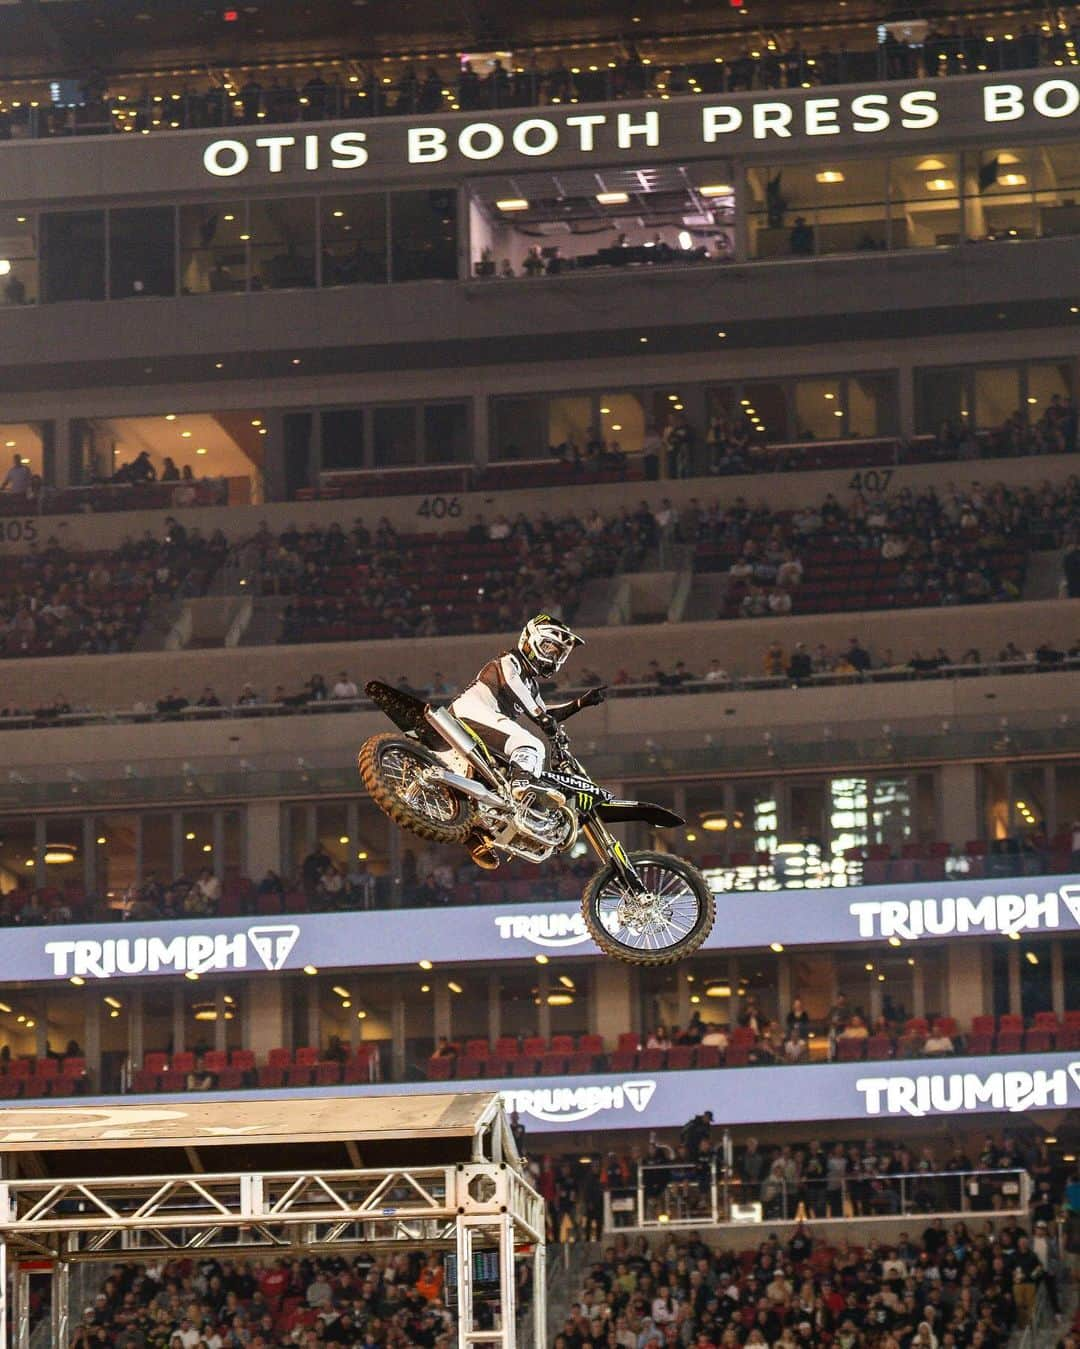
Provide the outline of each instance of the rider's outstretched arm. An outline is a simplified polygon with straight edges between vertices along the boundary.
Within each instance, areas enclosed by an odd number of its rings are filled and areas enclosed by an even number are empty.
[[[566,703],[547,707],[547,712],[558,722],[565,721],[585,708],[591,706],[598,705],[605,700],[606,692],[606,686],[598,686],[588,690],[577,698]]]

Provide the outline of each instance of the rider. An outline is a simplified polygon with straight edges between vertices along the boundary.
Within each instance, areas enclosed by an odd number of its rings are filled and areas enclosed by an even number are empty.
[[[548,707],[540,691],[540,681],[553,679],[575,647],[585,643],[566,624],[543,612],[528,621],[519,635],[516,652],[505,652],[485,663],[474,681],[451,703],[451,710],[478,733],[487,745],[506,754],[510,760],[511,790],[518,796],[525,790],[546,791],[537,780],[545,764],[546,751],[544,742],[521,722],[525,718],[550,736],[559,723],[586,707],[604,702],[605,686],[594,687],[570,702]],[[499,862],[487,841],[475,835],[469,846],[474,862],[485,869],[495,869]]]

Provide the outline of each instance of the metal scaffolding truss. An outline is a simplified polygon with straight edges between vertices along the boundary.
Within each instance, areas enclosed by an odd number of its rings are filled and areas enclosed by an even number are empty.
[[[483,1097],[469,1159],[445,1164],[335,1170],[212,1172],[44,1179],[10,1176],[10,1165],[0,1171],[0,1349],[8,1349],[4,1297],[10,1279],[14,1349],[29,1349],[29,1281],[32,1273],[48,1272],[52,1279],[53,1344],[60,1349],[69,1342],[68,1280],[72,1263],[127,1260],[188,1252],[265,1256],[291,1252],[309,1254],[409,1247],[452,1251],[456,1257],[458,1346],[517,1344],[515,1252],[533,1260],[534,1344],[543,1346],[545,1213],[542,1199],[523,1178],[497,1097]],[[477,1323],[476,1255],[499,1253],[495,1325],[482,1328]],[[3,1113],[0,1109],[0,1168],[4,1167]],[[135,1167],[141,1154],[130,1152]]]

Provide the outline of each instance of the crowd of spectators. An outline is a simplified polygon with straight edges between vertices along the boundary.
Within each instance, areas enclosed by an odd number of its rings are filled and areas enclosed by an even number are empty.
[[[651,541],[643,516],[606,520],[595,511],[583,520],[571,515],[555,520],[544,512],[534,521],[520,515],[511,521],[500,515],[489,523],[478,517],[462,536],[400,535],[384,517],[372,532],[358,519],[348,533],[338,524],[301,531],[293,525],[277,536],[265,527],[234,551],[234,564],[242,574],[242,584],[263,595],[290,595],[279,640],[290,643],[341,639],[348,636],[421,637],[504,630],[521,622],[521,614],[541,609],[569,620],[576,611],[586,581],[637,565]]]
[[[1031,1221],[1052,1223],[1065,1176],[1039,1133],[1005,1131],[1000,1140],[988,1135],[970,1147],[957,1140],[919,1145],[888,1137],[823,1141],[812,1136],[800,1142],[769,1142],[750,1135],[727,1152],[712,1110],[705,1109],[688,1121],[676,1139],[665,1140],[656,1134],[595,1156],[529,1155],[533,1182],[548,1204],[548,1236],[560,1242],[598,1240],[602,1229],[604,1194],[636,1190],[640,1178],[648,1198],[648,1216],[655,1217],[667,1201],[684,1216],[693,1216],[690,1194],[708,1196],[713,1169],[725,1186],[725,1203],[761,1202],[765,1219],[783,1219],[876,1216],[933,1212],[968,1206],[975,1211],[999,1211],[1013,1194],[988,1176],[978,1194],[969,1189],[966,1198],[944,1178],[962,1173],[1026,1171],[1031,1178]],[[898,1203],[901,1189],[894,1178],[932,1176],[935,1181],[903,1187],[903,1209]]]
[[[130,131],[316,121],[389,115],[424,115],[460,109],[465,111],[818,86],[1032,68],[1068,63],[1080,34],[1077,23],[1040,23],[1041,14],[1033,22],[953,23],[904,36],[888,28],[882,43],[874,26],[852,24],[835,45],[804,46],[797,31],[769,37],[753,47],[733,31],[686,41],[677,57],[643,33],[639,41],[614,42],[605,52],[591,51],[582,65],[568,52],[516,53],[521,64],[505,65],[503,61],[417,64],[405,58],[396,66],[366,64],[347,53],[326,72],[315,65],[298,77],[278,74],[267,83],[257,69],[231,68],[214,73],[204,88],[156,84],[94,70],[79,83],[74,108],[50,106],[47,89],[23,88],[0,108],[0,138],[27,134],[62,135],[89,129]]]
[[[588,666],[578,671],[572,692],[603,683],[609,698],[632,698],[740,689],[773,689],[850,680],[897,680],[1008,673],[1054,672],[1080,660],[1080,638],[1059,646],[1048,640],[1022,649],[1011,640],[993,653],[974,646],[951,652],[944,646],[899,657],[891,647],[876,649],[854,636],[839,644],[773,641],[764,646],[758,668],[737,670],[715,656],[696,669],[679,659],[672,662],[648,661],[640,671],[621,666],[605,675]],[[0,699],[0,730],[33,724],[35,729],[107,718],[142,721],[344,712],[371,705],[347,670],[328,677],[317,672],[298,685],[274,684],[261,689],[248,680],[235,692],[220,691],[212,684],[187,694],[174,684],[155,699],[138,699],[130,708],[92,709],[60,692],[32,707]],[[427,680],[402,675],[385,680],[406,693],[437,702],[446,701],[460,691],[458,683],[437,669]]]
[[[785,1241],[770,1233],[757,1248],[743,1251],[711,1248],[693,1231],[683,1239],[666,1234],[651,1247],[646,1238],[617,1238],[589,1268],[579,1295],[554,1343],[554,1349],[659,1349],[672,1345],[695,1349],[822,1349],[1003,1349],[1014,1329],[1029,1324],[1040,1284],[1055,1283],[1063,1271],[1058,1244],[1045,1220],[1026,1227],[1014,1222],[985,1220],[973,1232],[963,1220],[947,1228],[942,1219],[930,1219],[922,1233],[903,1233],[893,1242],[872,1240],[864,1247],[840,1239],[835,1246],[800,1224]]]
[[[448,1349],[456,1340],[456,1317],[447,1303],[449,1293],[443,1256],[433,1252],[409,1252],[292,1257],[252,1260],[209,1255],[113,1265],[101,1291],[74,1322],[70,1349],[255,1349],[340,1347],[346,1349]],[[491,1306],[481,1294],[476,1301],[478,1329],[492,1326]],[[519,1294],[527,1300],[529,1289],[524,1274]]]
[[[79,553],[65,548],[52,537],[41,550],[8,557],[0,587],[0,648],[4,657],[96,654],[131,650],[138,636],[152,600],[199,595],[225,555],[227,544],[220,531],[206,538],[198,529],[187,530],[170,516],[161,539],[147,533],[139,540],[128,538],[110,553]],[[54,716],[70,709],[62,696],[51,705]]]
[[[739,496],[729,505],[692,498],[679,509],[668,497],[605,517],[597,510],[562,516],[476,518],[462,535],[400,535],[384,517],[372,532],[358,519],[348,533],[336,523],[326,529],[290,527],[277,536],[266,526],[233,552],[233,563],[256,595],[290,595],[279,640],[289,643],[371,637],[420,637],[510,630],[538,607],[572,621],[586,581],[640,568],[654,549],[663,560],[677,544],[692,550],[698,570],[726,571],[728,582],[721,617],[754,617],[829,610],[835,598],[827,585],[834,569],[861,561],[866,608],[953,605],[1018,599],[1028,550],[1074,543],[1080,480],[1073,476],[1064,485],[1014,489],[1000,483],[911,491],[871,499],[858,491],[845,506],[833,494],[795,511],[777,511]]]
[[[723,616],[756,617],[827,609],[836,601],[832,584],[838,571],[867,608],[910,607],[927,604],[948,606],[1018,599],[1028,552],[1073,543],[1080,492],[1080,480],[1073,476],[1061,485],[1014,489],[1000,483],[915,491],[908,489],[874,499],[857,492],[845,506],[830,492],[823,501],[794,511],[772,512],[764,505],[753,507],[741,496],[730,507],[704,506],[694,498],[680,511],[665,498],[656,516],[666,518],[665,533],[695,548],[699,569],[725,571],[728,579]]]

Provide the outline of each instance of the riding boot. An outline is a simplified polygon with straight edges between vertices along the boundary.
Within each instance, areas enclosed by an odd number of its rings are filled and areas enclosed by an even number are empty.
[[[466,844],[475,865],[486,870],[493,870],[498,868],[499,860],[488,840],[484,835],[474,831],[467,837]]]

